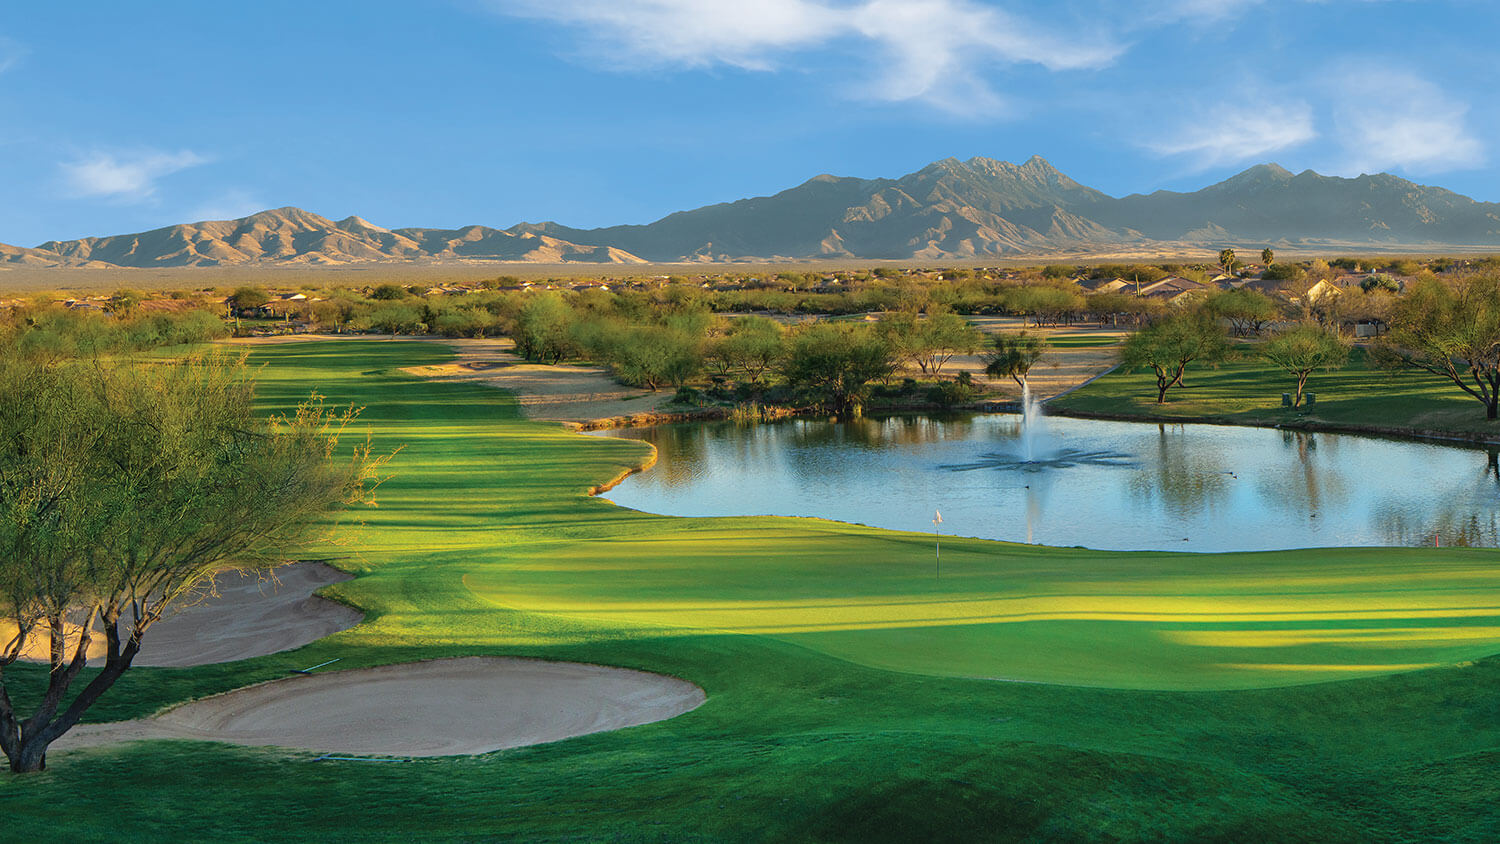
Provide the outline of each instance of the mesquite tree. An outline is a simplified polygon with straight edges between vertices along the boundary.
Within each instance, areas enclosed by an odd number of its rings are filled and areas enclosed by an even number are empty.
[[[152,364],[36,360],[0,353],[0,746],[14,773],[42,770],[49,745],[66,732],[130,667],[152,625],[227,568],[264,569],[287,560],[298,548],[325,535],[330,513],[352,505],[371,502],[379,468],[387,458],[373,456],[368,441],[340,449],[340,438],[358,411],[328,411],[316,394],[284,417],[258,418],[252,408],[255,384],[243,361],[216,357]],[[49,668],[40,700],[30,712],[17,711],[4,670],[23,657],[41,659]],[[102,668],[88,677],[91,646],[100,635],[105,642]]]
[[[1342,338],[1316,324],[1304,323],[1277,334],[1261,346],[1261,354],[1270,362],[1293,376],[1295,383],[1294,407],[1301,407],[1307,380],[1313,371],[1319,369],[1332,370],[1343,366],[1349,358],[1350,344]]]
[[[790,386],[801,390],[828,411],[844,416],[858,416],[861,412],[870,381],[890,376],[894,365],[894,352],[885,338],[869,325],[819,322],[805,326],[790,336],[785,355],[780,365],[780,372]]]
[[[1481,276],[1450,285],[1434,279],[1418,282],[1408,296],[1396,302],[1390,320],[1391,330],[1380,344],[1373,347],[1376,360],[1386,366],[1410,368],[1429,372],[1447,379],[1484,405],[1487,420],[1500,418],[1500,278]]]
[[[1199,311],[1181,311],[1164,318],[1140,330],[1126,340],[1120,351],[1120,363],[1127,369],[1148,367],[1156,374],[1157,404],[1164,404],[1168,390],[1181,384],[1187,366],[1194,361],[1211,365],[1223,360],[1231,353],[1228,340],[1216,320],[1207,314]]]
[[[992,337],[994,352],[984,355],[985,374],[993,378],[1008,377],[1024,388],[1030,370],[1049,348],[1044,338],[1021,332],[1015,335],[999,334]]]

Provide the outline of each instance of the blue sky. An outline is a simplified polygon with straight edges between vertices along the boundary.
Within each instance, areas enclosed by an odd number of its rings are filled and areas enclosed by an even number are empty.
[[[554,220],[578,227],[649,221],[672,211],[784,189],[819,173],[894,178],[942,157],[980,155],[1018,162],[1038,153],[1081,182],[1116,195],[1159,188],[1195,189],[1265,160],[1340,175],[1387,171],[1491,201],[1500,200],[1497,98],[1500,6],[1488,0],[515,0],[130,2],[9,3],[0,21],[0,242],[30,246],[47,239],[118,233],[293,204],[335,218],[356,214],[389,227]]]

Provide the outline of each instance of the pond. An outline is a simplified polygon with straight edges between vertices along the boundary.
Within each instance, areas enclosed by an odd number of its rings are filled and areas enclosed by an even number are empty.
[[[685,516],[774,515],[819,517],[897,530],[933,532],[934,511],[941,511],[941,534],[1115,550],[1231,551],[1339,546],[1500,545],[1500,451],[1348,435],[1209,425],[1138,423],[990,414],[953,417],[905,416],[855,420],[799,419],[751,426],[727,422],[613,430],[602,435],[647,440],[660,452],[655,467],[628,479],[605,495],[621,506],[655,513]]]

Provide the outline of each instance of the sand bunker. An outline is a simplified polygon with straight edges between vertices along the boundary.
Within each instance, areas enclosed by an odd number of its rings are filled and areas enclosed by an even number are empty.
[[[337,753],[406,756],[468,755],[543,743],[668,719],[696,708],[707,698],[701,688],[680,679],[638,671],[594,665],[509,658],[471,657],[286,678],[190,703],[151,719],[75,728],[56,743],[58,750],[138,739],[187,738],[254,746],[276,746]]]
[[[215,578],[216,595],[212,595],[163,618],[146,631],[135,666],[183,667],[235,661],[297,648],[360,623],[363,617],[359,611],[311,594],[323,586],[349,579],[353,576],[319,563],[303,562],[275,569],[275,580],[235,571],[222,573]],[[40,638],[24,654],[29,660],[46,660],[46,646]],[[90,651],[90,660],[103,660],[105,646],[102,633],[95,636]],[[76,633],[70,630],[68,638],[76,643]]]
[[[168,667],[181,667],[235,661],[293,649],[357,625],[364,617],[358,610],[311,594],[323,586],[351,579],[351,575],[319,563],[303,562],[275,569],[275,581],[261,579],[258,575],[226,572],[215,578],[218,594],[161,620],[146,633],[136,665]]]

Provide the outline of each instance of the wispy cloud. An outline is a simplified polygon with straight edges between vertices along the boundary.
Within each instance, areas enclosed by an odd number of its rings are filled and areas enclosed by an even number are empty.
[[[29,52],[25,45],[5,36],[0,36],[0,73],[10,70],[22,61]]]
[[[1143,140],[1140,145],[1162,156],[1183,156],[1196,171],[1262,159],[1268,155],[1302,145],[1317,137],[1312,106],[1302,101],[1283,103],[1268,100],[1250,101],[1238,100],[1214,110],[1205,109],[1173,128],[1160,131],[1157,135]]]
[[[150,151],[131,154],[96,153],[59,165],[68,192],[75,197],[103,197],[132,202],[145,200],[155,193],[157,180],[174,173],[206,163],[211,160],[190,150],[171,153]]]
[[[1448,96],[1440,87],[1412,73],[1349,65],[1334,76],[1337,103],[1332,114],[1338,142],[1346,153],[1342,169],[1352,172],[1374,172],[1395,167],[1412,173],[1435,173],[1477,166],[1485,160],[1484,146],[1468,127],[1468,106]]]
[[[895,101],[923,100],[955,112],[996,106],[1000,96],[984,73],[998,66],[1025,63],[1060,70],[1108,66],[1125,48],[1107,36],[1083,31],[1055,32],[1000,9],[968,0],[869,0],[839,4],[812,0],[491,0],[490,6],[503,14],[555,21],[581,29],[590,36],[589,55],[605,58],[614,69],[729,66],[758,71],[774,70],[795,61],[799,54],[844,43],[879,54],[882,71],[861,93],[877,98]]]

